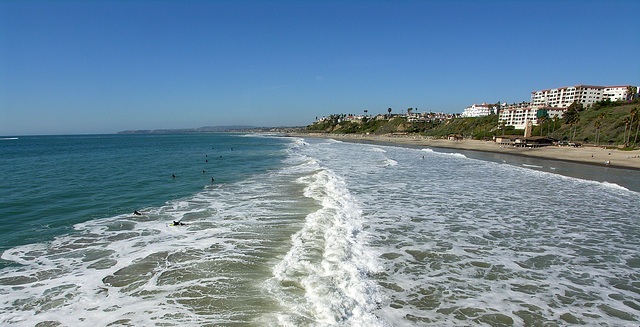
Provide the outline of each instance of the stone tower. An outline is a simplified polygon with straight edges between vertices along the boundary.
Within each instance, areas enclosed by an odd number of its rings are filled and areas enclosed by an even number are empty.
[[[527,121],[526,124],[524,133],[524,137],[531,137],[532,133],[533,125],[531,121]]]

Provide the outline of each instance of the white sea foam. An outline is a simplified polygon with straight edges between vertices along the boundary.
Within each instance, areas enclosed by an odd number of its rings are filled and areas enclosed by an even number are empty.
[[[312,198],[322,205],[320,209],[308,215],[304,227],[292,236],[292,245],[286,256],[273,269],[274,279],[270,281],[272,291],[281,301],[283,307],[292,308],[288,314],[279,314],[278,320],[285,325],[298,325],[308,320],[321,326],[332,326],[336,325],[353,326],[371,325],[376,326],[385,325],[383,321],[376,317],[373,313],[381,299],[378,294],[376,284],[367,278],[368,274],[380,270],[373,255],[365,249],[366,235],[362,229],[361,212],[355,204],[344,184],[335,174],[324,169],[312,175],[299,180],[306,185],[305,196]]]
[[[545,167],[537,165],[525,164],[523,162],[522,166],[526,167],[535,168],[543,168]]]
[[[3,253],[2,259],[19,263],[20,267],[3,269],[0,279],[0,325],[32,326],[40,322],[67,326],[116,323],[140,326],[158,324],[193,326],[247,323],[247,314],[260,321],[261,304],[276,299],[260,298],[258,286],[271,275],[269,263],[289,246],[281,241],[294,232],[297,220],[304,217],[314,207],[306,200],[289,196],[303,190],[294,180],[316,168],[314,161],[291,158],[291,166],[231,185],[210,187],[190,198],[173,201],[162,207],[143,208],[143,216],[124,215],[77,224],[71,234],[59,237],[47,244],[33,244],[12,248]],[[172,220],[181,220],[189,226],[167,226]]]
[[[434,151],[433,149],[428,148],[424,148],[420,150],[422,151],[432,153],[440,155],[448,156],[452,157],[465,158],[469,158],[465,155],[460,153],[454,152],[453,153],[445,152]]]
[[[379,147],[375,146],[372,146],[367,149],[370,151],[375,152],[386,153],[387,151]]]
[[[20,265],[3,269],[0,281],[0,324],[17,326],[52,325],[134,325],[381,326],[463,326],[577,324],[605,326],[635,326],[640,318],[637,281],[640,277],[639,195],[614,183],[589,181],[527,168],[477,160],[462,160],[451,155],[389,146],[385,152],[369,151],[361,144],[312,139],[304,146],[293,140],[281,168],[231,184],[212,185],[197,194],[159,207],[143,208],[145,216],[121,215],[74,225],[74,231],[45,244],[30,244],[6,250],[1,257]],[[179,217],[190,226],[171,227],[166,224]],[[389,157],[398,163],[393,169],[379,164]]]
[[[416,150],[389,147],[386,154],[403,164],[392,171],[362,166],[367,163],[386,159],[374,153],[352,157],[349,153],[357,152],[357,145],[331,146],[331,160],[327,160],[323,144],[305,150],[341,177],[356,202],[362,205],[363,228],[371,237],[368,244],[378,252],[384,269],[375,279],[381,287],[383,303],[374,313],[396,326],[513,325],[542,324],[571,321],[608,326],[625,325],[638,318],[636,292],[612,286],[618,282],[629,286],[630,279],[622,276],[639,276],[636,262],[640,257],[638,241],[628,236],[637,232],[638,216],[628,205],[638,209],[636,196],[612,185],[566,177],[547,172],[477,160],[456,161],[456,155],[439,153],[416,161]]]
[[[606,187],[618,190],[620,190],[628,192],[633,192],[628,189],[624,187],[617,184],[604,181],[601,184]]]
[[[398,165],[398,162],[395,160],[388,158],[386,158],[386,159],[382,161],[382,165],[385,166],[394,166]]]

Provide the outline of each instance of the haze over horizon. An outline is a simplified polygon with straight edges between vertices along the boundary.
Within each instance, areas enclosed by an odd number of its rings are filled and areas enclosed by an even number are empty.
[[[574,85],[640,85],[640,44],[636,35],[640,27],[640,2],[636,1],[404,1],[158,1],[0,1],[0,136],[56,134],[114,133],[125,130],[197,128],[204,126],[248,125],[257,126],[301,126],[310,124],[317,117],[338,113],[385,113],[388,107],[396,114],[410,107],[423,111],[458,113],[473,103],[518,102],[530,100],[530,91]]]

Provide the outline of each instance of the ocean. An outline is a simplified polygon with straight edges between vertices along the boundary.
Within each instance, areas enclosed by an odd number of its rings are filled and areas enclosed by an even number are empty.
[[[0,326],[540,326],[638,326],[640,318],[640,172],[467,151],[342,142],[324,139],[235,134],[31,136],[0,139],[0,224]],[[175,220],[186,225],[171,226]]]

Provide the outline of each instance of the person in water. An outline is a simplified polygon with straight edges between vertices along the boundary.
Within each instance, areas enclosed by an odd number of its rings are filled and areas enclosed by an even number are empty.
[[[180,221],[173,221],[173,225],[176,226],[183,226],[188,224],[183,223]]]
[[[136,215],[143,215],[141,213],[136,210],[135,209],[133,214]]]

